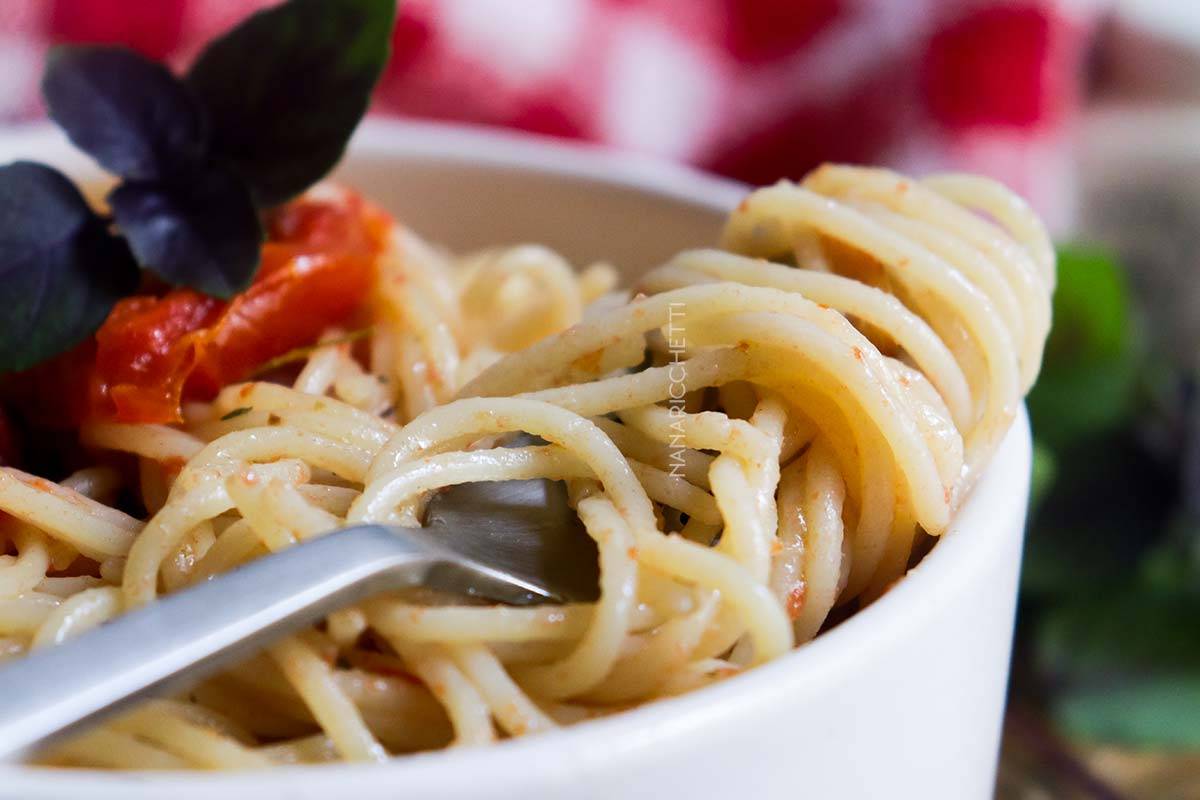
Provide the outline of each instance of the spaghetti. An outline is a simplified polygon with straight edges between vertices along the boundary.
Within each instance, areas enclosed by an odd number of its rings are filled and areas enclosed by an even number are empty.
[[[264,380],[227,386],[210,402],[185,404],[182,425],[89,422],[79,432],[85,446],[136,458],[136,481],[107,464],[87,468],[56,484],[7,467],[0,471],[0,500],[9,554],[0,557],[0,652],[9,657],[63,641],[118,615],[247,561],[356,521],[420,525],[423,497],[447,484],[538,477],[567,481],[572,504],[599,549],[602,593],[594,604],[515,608],[412,595],[385,595],[344,610],[176,698],[153,701],[40,756],[44,764],[123,768],[251,768],[334,760],[379,761],[393,754],[540,732],[667,695],[687,692],[783,654],[837,618],[881,596],[940,535],[1000,441],[1038,371],[1054,279],[1053,253],[1040,223],[1017,197],[983,178],[953,176],[913,181],[883,170],[826,165],[803,180],[754,191],[728,219],[719,249],[685,251],[620,293],[613,268],[599,263],[577,272],[554,252],[532,244],[453,258],[396,227],[377,260],[366,341],[329,329],[289,386]],[[117,494],[134,491],[149,514],[144,521],[116,508]],[[496,443],[515,431],[546,441],[513,454]]]

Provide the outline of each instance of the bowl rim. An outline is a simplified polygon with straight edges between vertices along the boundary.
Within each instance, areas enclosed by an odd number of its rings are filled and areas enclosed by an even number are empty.
[[[105,796],[144,796],[169,789],[240,790],[351,790],[385,780],[398,787],[432,787],[451,772],[475,775],[503,774],[523,765],[556,770],[573,759],[619,761],[621,753],[654,745],[697,726],[719,726],[722,718],[763,711],[794,691],[814,691],[813,686],[836,681],[842,667],[888,645],[927,618],[940,603],[963,592],[965,583],[994,564],[1011,543],[1013,515],[1024,511],[1032,457],[1028,419],[1023,404],[997,452],[937,546],[883,597],[810,642],[773,661],[694,692],[666,698],[540,735],[504,740],[487,747],[448,749],[402,756],[381,764],[348,764],[288,766],[256,772],[117,772],[85,769],[57,770],[19,765],[0,765],[0,793],[29,796],[103,790]],[[370,118],[360,127],[347,154],[417,158],[485,165],[582,180],[693,204],[722,213],[734,208],[747,191],[747,186],[657,159],[595,146],[466,126]],[[71,148],[59,131],[44,123],[0,134],[0,160],[48,149],[60,156]]]

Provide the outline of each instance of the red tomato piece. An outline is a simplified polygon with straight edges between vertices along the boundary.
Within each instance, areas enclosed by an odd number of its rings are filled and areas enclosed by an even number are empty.
[[[326,328],[346,321],[366,302],[373,280],[376,260],[386,243],[391,220],[356,194],[346,192],[335,195],[307,196],[277,210],[268,221],[269,240],[263,247],[260,269],[252,286],[227,302],[188,289],[173,289],[161,295],[137,295],[119,301],[94,337],[68,353],[8,381],[6,388],[29,418],[58,427],[89,421],[115,421],[131,423],[168,423],[181,421],[181,403],[188,399],[209,399],[226,384],[246,379],[265,362],[292,349],[313,343]]]
[[[121,301],[96,335],[98,350],[92,384],[90,418],[143,423],[180,422],[183,399],[210,399],[225,385],[247,378],[263,363],[294,348],[314,342],[324,329],[348,319],[366,300],[374,275],[374,262],[384,246],[389,226],[387,217],[353,193],[325,199],[303,198],[280,209],[268,222],[270,240],[264,245],[259,272],[253,285],[227,303],[184,289],[174,290],[162,297],[134,297]]]

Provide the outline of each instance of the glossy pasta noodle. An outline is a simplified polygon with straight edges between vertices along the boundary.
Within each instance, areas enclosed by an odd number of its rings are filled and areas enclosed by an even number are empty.
[[[246,561],[358,520],[419,525],[422,497],[446,484],[542,476],[567,482],[573,505],[599,549],[602,597],[594,604],[516,608],[467,604],[453,599],[387,595],[342,611],[174,699],[152,701],[40,755],[43,764],[124,768],[244,768],[334,760],[377,761],[399,753],[536,733],[705,685],[782,655],[840,617],[881,596],[939,536],[1004,435],[1036,374],[1050,320],[1054,258],[1042,225],[1019,198],[984,178],[953,176],[915,181],[881,170],[826,165],[803,180],[753,191],[728,219],[719,248],[684,251],[621,292],[613,268],[600,264],[578,271],[544,246],[524,245],[453,258],[399,227],[378,262],[369,341],[354,346],[330,330],[291,386],[257,381],[225,387],[212,403],[187,405],[183,426],[91,424],[79,431],[85,445],[133,454],[140,465],[140,485],[126,488],[107,466],[84,469],[57,485],[10,468],[0,469],[0,501],[9,548],[0,565],[0,646],[7,657],[56,643]],[[120,489],[137,491],[152,514],[144,522],[110,506]],[[497,441],[519,430],[546,441],[501,459]],[[60,574],[81,554],[98,566],[89,574]]]

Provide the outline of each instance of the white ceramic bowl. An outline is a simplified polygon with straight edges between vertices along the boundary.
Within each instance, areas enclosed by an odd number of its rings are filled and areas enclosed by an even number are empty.
[[[962,799],[991,797],[1005,693],[1031,456],[1028,423],[1023,413],[945,538],[916,569],[878,602],[786,657],[702,691],[548,734],[484,747],[407,756],[384,766],[332,766],[237,774],[130,774],[0,767],[0,796],[8,798],[87,798],[91,800],[148,800],[390,798],[453,800],[562,797],[596,798],[933,798]],[[578,263],[604,257],[634,275],[682,248],[713,243],[724,215],[746,191],[741,186],[636,157],[460,128],[372,121],[362,127],[340,175],[425,236],[456,248],[522,241],[545,242]],[[18,156],[50,161],[82,177],[93,169],[54,132],[41,128],[0,138],[0,164]]]

